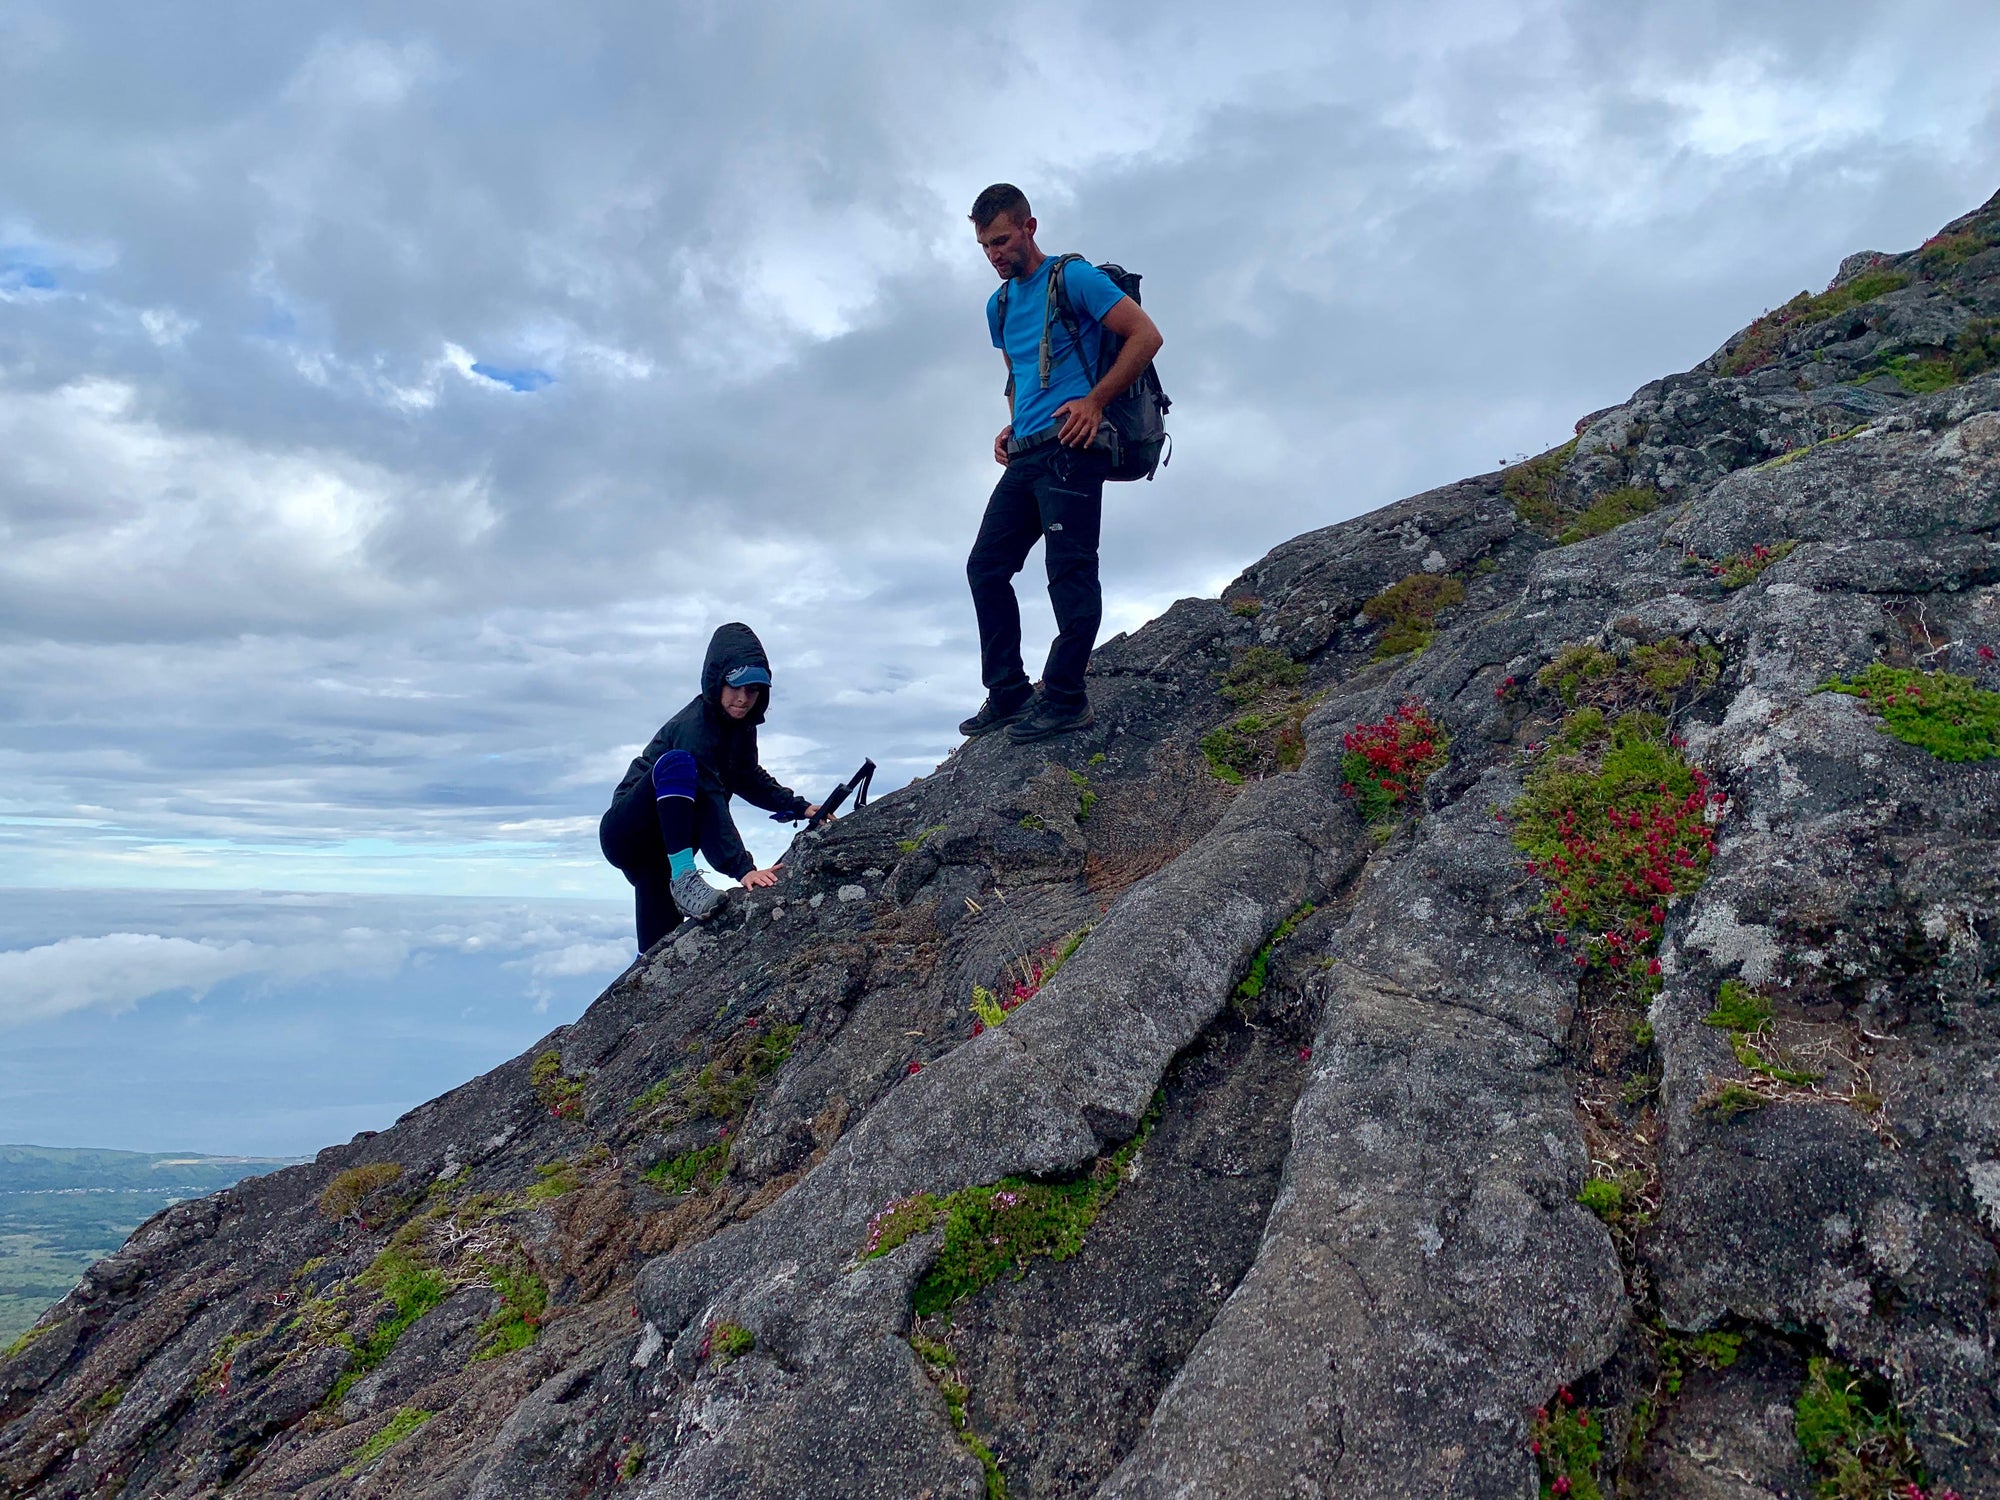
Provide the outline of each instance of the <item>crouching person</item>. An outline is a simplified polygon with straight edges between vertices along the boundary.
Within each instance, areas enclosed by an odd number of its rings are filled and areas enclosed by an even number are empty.
[[[756,726],[763,721],[769,703],[771,675],[764,648],[747,625],[730,622],[713,633],[702,669],[700,694],[663,725],[620,782],[599,827],[602,853],[634,885],[638,947],[643,954],[685,918],[700,920],[712,914],[725,895],[706,883],[693,864],[697,848],[715,869],[753,890],[777,883],[779,866],[759,870],[744,846],[729,810],[730,797],[739,796],[766,811],[795,819],[811,816],[817,809],[766,773],[758,762]]]

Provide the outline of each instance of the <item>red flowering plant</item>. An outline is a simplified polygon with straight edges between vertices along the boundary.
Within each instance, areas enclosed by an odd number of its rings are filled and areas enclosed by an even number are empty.
[[[1537,1409],[1531,1431],[1530,1450],[1537,1462],[1541,1479],[1540,1495],[1548,1500],[1602,1500],[1603,1492],[1595,1475],[1602,1458],[1603,1430],[1595,1413],[1577,1404],[1568,1387],[1561,1387],[1553,1404]]]
[[[1447,762],[1450,736],[1417,701],[1407,700],[1378,722],[1360,724],[1343,736],[1343,793],[1356,800],[1365,822],[1380,823],[1398,817],[1407,801],[1420,794],[1427,779]]]
[[[975,985],[970,1009],[974,1017],[972,1035],[977,1036],[989,1027],[1001,1025],[1013,1011],[1036,995],[1072,956],[1090,930],[1087,925],[1027,957],[1012,961],[999,991]]]
[[[1739,589],[1755,581],[1766,569],[1787,557],[1799,545],[1795,539],[1787,539],[1771,545],[1754,544],[1746,551],[1731,553],[1720,559],[1712,560],[1690,553],[1689,561],[1705,568],[1726,589]]]
[[[1601,710],[1586,708],[1573,713],[1543,752],[1512,812],[1514,844],[1527,856],[1526,870],[1544,882],[1543,919],[1556,944],[1569,949],[1577,967],[1603,969],[1651,990],[1661,969],[1654,954],[1670,903],[1700,886],[1713,855],[1715,824],[1725,800],[1698,766],[1690,765],[1659,715],[1631,711],[1608,725]]]

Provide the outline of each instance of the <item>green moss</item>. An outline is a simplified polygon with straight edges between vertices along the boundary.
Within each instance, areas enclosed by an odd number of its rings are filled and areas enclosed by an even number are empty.
[[[1495,559],[1489,556],[1483,556],[1475,562],[1470,570],[1472,574],[1480,576],[1491,575],[1500,572],[1500,565]]]
[[[1769,1002],[1740,981],[1732,979],[1721,983],[1715,1005],[1704,1018],[1705,1024],[1722,1029],[1750,1033],[1761,1032],[1771,1023],[1772,1011]]]
[[[1658,491],[1648,487],[1622,487],[1603,494],[1564,527],[1557,537],[1558,544],[1566,545],[1601,535],[1655,510],[1663,501]]]
[[[1820,1495],[1844,1500],[1871,1500],[1928,1488],[1928,1477],[1886,1387],[1865,1379],[1828,1357],[1809,1358],[1807,1376],[1795,1405],[1795,1432],[1802,1455],[1821,1472]]]
[[[449,1288],[439,1272],[419,1259],[407,1246],[393,1243],[382,1251],[358,1279],[360,1284],[377,1292],[388,1305],[389,1311],[364,1338],[350,1341],[355,1355],[329,1394],[328,1405],[337,1405],[352,1385],[386,1359],[406,1330],[449,1295]]]
[[[1563,528],[1568,518],[1559,498],[1561,470],[1574,453],[1579,440],[1574,438],[1568,442],[1502,472],[1502,493],[1512,504],[1518,517],[1545,535],[1553,536]]]
[[[539,1054],[531,1066],[530,1084],[537,1097],[553,1116],[572,1118],[581,1113],[581,1102],[585,1085],[581,1079],[571,1077],[565,1073],[560,1052],[554,1048]]]
[[[319,1211],[327,1218],[337,1222],[357,1213],[362,1202],[376,1191],[400,1180],[403,1168],[393,1161],[366,1164],[347,1169],[335,1175],[322,1192],[318,1201]]]
[[[1258,715],[1244,715],[1227,725],[1219,726],[1203,737],[1200,746],[1212,772],[1234,786],[1242,783],[1245,771],[1255,765],[1260,750],[1255,738],[1262,734],[1266,722]]]
[[[748,1353],[755,1347],[755,1339],[749,1330],[733,1322],[723,1321],[710,1325],[706,1343],[709,1358],[716,1368],[721,1368]]]
[[[763,1081],[777,1071],[788,1058],[801,1029],[796,1025],[764,1026],[753,1020],[740,1027],[721,1047],[715,1056],[690,1078],[686,1067],[681,1067],[634,1098],[628,1108],[635,1114],[657,1114],[664,1125],[674,1125],[705,1115],[730,1123],[743,1113]]]
[[[345,1477],[351,1477],[411,1435],[432,1418],[435,1414],[424,1409],[407,1406],[399,1409],[389,1421],[366,1441],[357,1453],[353,1462],[341,1471]]]
[[[1982,689],[1970,679],[1950,673],[1891,667],[1877,662],[1851,680],[1834,679],[1824,685],[1825,689],[1860,698],[1890,734],[1943,760],[1955,762],[1977,761],[2000,755],[2000,694]]]
[[[1750,373],[1771,363],[1781,355],[1786,341],[1792,332],[1818,323],[1907,286],[1911,278],[1901,272],[1882,270],[1867,272],[1842,285],[1816,295],[1802,291],[1794,299],[1755,321],[1720,366],[1721,374],[1731,376]]]
[[[1625,1205],[1625,1195],[1617,1180],[1606,1178],[1596,1178],[1587,1183],[1577,1196],[1576,1201],[1599,1217],[1608,1221],[1618,1216]]]
[[[535,1341],[547,1304],[547,1285],[533,1268],[525,1265],[488,1262],[487,1269],[489,1279],[501,1298],[501,1307],[480,1325],[472,1360],[476,1362],[496,1358],[529,1345]]]
[[[23,1353],[36,1342],[53,1332],[62,1325],[55,1323],[30,1328],[22,1333],[0,1352],[0,1360],[12,1359]]]
[[[949,1421],[963,1444],[981,1463],[985,1478],[984,1500],[1006,1500],[1007,1492],[1004,1477],[990,1448],[971,1427],[967,1411],[969,1387],[957,1370],[956,1356],[946,1344],[913,1333],[909,1341],[945,1403]]]
[[[646,1452],[644,1442],[635,1439],[626,1448],[618,1468],[618,1476],[621,1482],[629,1482],[639,1477],[642,1471]]]
[[[1869,428],[1870,424],[1865,422],[1815,442],[1791,450],[1755,466],[1760,471],[1773,470],[1793,463],[1820,449],[1846,441]]]
[[[1694,1113],[1709,1115],[1723,1121],[1729,1121],[1762,1109],[1767,1101],[1762,1095],[1740,1083],[1731,1081],[1710,1089],[1694,1106]]]
[[[727,1169],[728,1145],[724,1142],[717,1142],[707,1146],[686,1152],[650,1167],[643,1175],[644,1179],[663,1191],[678,1194],[705,1191],[721,1180]]]
[[[1229,601],[1228,606],[1231,614],[1240,618],[1253,619],[1262,613],[1263,605],[1261,599],[1249,595]]]
[[[632,1099],[628,1107],[629,1112],[636,1114],[649,1113],[668,1104],[675,1098],[686,1070],[680,1067],[667,1077],[657,1081]]]
[[[1305,680],[1306,670],[1286,653],[1273,647],[1258,645],[1243,650],[1222,678],[1219,688],[1220,695],[1234,703],[1247,703],[1273,690],[1295,688]]]
[[[1677,1335],[1656,1321],[1651,1326],[1655,1336],[1655,1351],[1658,1367],[1653,1390],[1636,1404],[1628,1439],[1627,1458],[1635,1464],[1640,1459],[1645,1442],[1665,1405],[1680,1393],[1689,1365],[1715,1370],[1732,1367],[1740,1355],[1743,1335],[1720,1331],[1694,1335]]]
[[[1637,647],[1632,651],[1627,666],[1658,704],[1666,708],[1683,692],[1712,685],[1719,675],[1722,657],[1719,650],[1713,646],[1693,644],[1678,637],[1661,642]]]
[[[1572,644],[1562,648],[1557,657],[1538,671],[1536,681],[1540,686],[1556,691],[1567,706],[1576,707],[1587,689],[1592,685],[1609,679],[1619,666],[1616,656],[1591,644]]]
[[[1070,769],[1066,774],[1079,793],[1079,807],[1077,817],[1079,823],[1087,821],[1098,799],[1098,795],[1091,787],[1089,780],[1083,773]]]
[[[1271,957],[1275,950],[1286,941],[1316,908],[1308,901],[1280,923],[1254,956],[1244,977],[1235,987],[1232,997],[1240,1010],[1247,1014],[1254,1002],[1260,997],[1268,982],[1268,970]]]
[[[1440,612],[1463,601],[1465,593],[1463,582],[1448,575],[1421,573],[1409,575],[1364,602],[1362,614],[1387,626],[1372,655],[1376,660],[1423,650],[1432,638]]]
[[[1536,674],[1537,685],[1557,693],[1568,707],[1612,708],[1636,702],[1650,702],[1667,709],[1682,693],[1710,686],[1720,674],[1721,654],[1712,646],[1698,646],[1677,637],[1634,649],[1626,659],[1588,643],[1567,645]],[[1575,726],[1566,726],[1566,732],[1575,733]]]
[[[1761,1050],[1757,1039],[1767,1037],[1771,1031],[1772,1010],[1768,1001],[1738,980],[1726,980],[1720,987],[1716,1004],[1704,1019],[1707,1024],[1727,1032],[1736,1061],[1747,1070],[1782,1083],[1798,1087],[1808,1087],[1820,1081],[1820,1075],[1793,1069],[1772,1060]]]
[[[942,823],[926,828],[914,838],[900,841],[898,845],[899,851],[905,854],[914,853],[933,837],[944,830],[948,825]]]
[[[1960,378],[1954,370],[1948,353],[1929,359],[1913,353],[1887,358],[1880,368],[1894,377],[1906,392],[1917,395],[1930,394],[1956,384]]]
[[[1080,1249],[1087,1231],[1121,1185],[1128,1169],[1150,1133],[1162,1100],[1157,1095],[1137,1134],[1116,1152],[1099,1159],[1088,1173],[1069,1181],[1047,1182],[1012,1176],[990,1185],[965,1188],[944,1197],[924,1193],[889,1205],[873,1220],[861,1258],[873,1259],[943,1225],[942,1247],[913,1292],[913,1308],[923,1317],[940,1312],[1010,1272],[1021,1276],[1034,1258],[1066,1259]]]
[[[579,1185],[579,1179],[573,1166],[568,1161],[558,1160],[539,1165],[535,1169],[535,1179],[525,1190],[523,1196],[528,1202],[541,1202],[558,1198],[576,1190]]]

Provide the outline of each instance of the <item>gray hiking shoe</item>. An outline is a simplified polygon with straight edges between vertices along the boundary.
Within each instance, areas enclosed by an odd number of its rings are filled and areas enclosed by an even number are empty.
[[[724,901],[724,893],[710,886],[695,869],[673,879],[670,889],[676,905],[683,916],[696,921],[704,920],[715,912]]]

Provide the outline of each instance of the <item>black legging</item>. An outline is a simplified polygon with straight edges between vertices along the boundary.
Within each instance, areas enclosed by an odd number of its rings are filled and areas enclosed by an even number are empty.
[[[671,893],[670,849],[691,849],[695,842],[696,802],[679,797],[656,799],[654,784],[643,778],[609,808],[600,822],[600,846],[607,860],[620,870],[634,887],[638,948],[643,955],[683,920]]]

